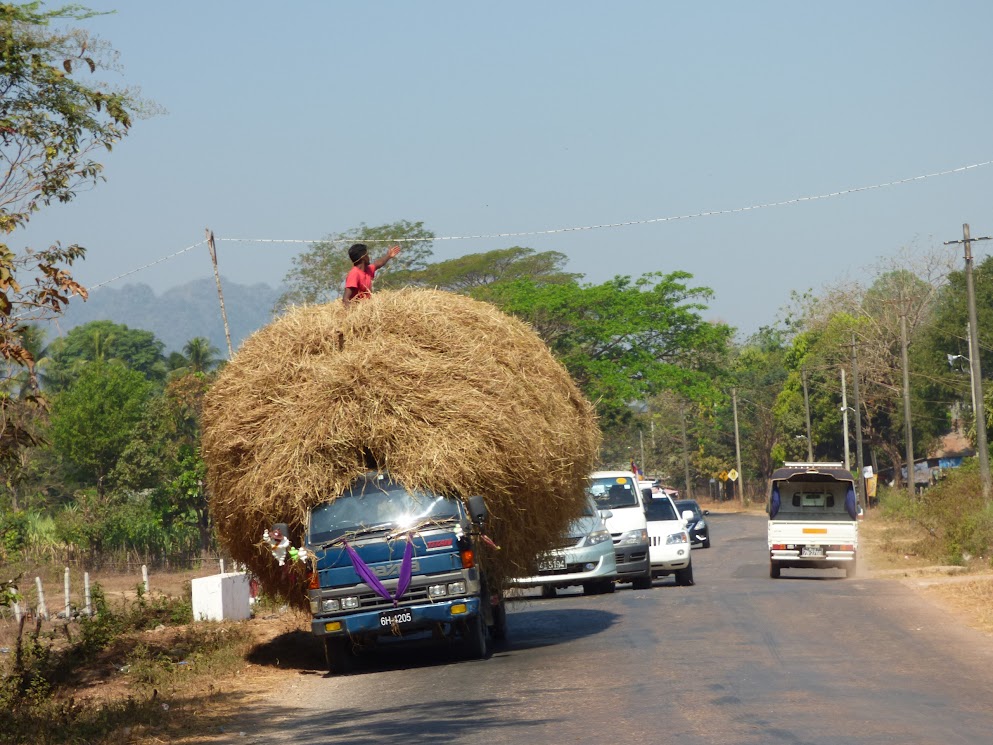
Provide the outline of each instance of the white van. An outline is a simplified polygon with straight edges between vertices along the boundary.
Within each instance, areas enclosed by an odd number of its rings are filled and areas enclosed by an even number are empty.
[[[591,475],[588,490],[602,514],[609,510],[611,515],[605,518],[605,524],[610,533],[614,547],[617,578],[618,582],[632,582],[634,589],[648,589],[652,587],[652,573],[649,556],[649,541],[644,503],[637,478],[629,471],[598,471]]]

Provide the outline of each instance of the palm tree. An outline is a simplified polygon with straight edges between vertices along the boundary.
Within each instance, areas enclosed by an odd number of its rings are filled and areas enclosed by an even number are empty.
[[[214,347],[206,337],[195,337],[187,342],[182,350],[188,361],[188,369],[193,372],[205,373],[216,367],[220,361],[218,348]]]

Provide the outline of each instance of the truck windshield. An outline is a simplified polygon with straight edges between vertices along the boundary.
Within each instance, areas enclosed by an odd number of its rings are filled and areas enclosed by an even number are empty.
[[[845,498],[848,485],[844,482],[807,482],[782,480],[774,483],[780,494],[780,508],[774,519],[779,520],[824,521],[852,521],[845,508]]]
[[[671,521],[679,519],[674,509],[672,504],[668,498],[659,498],[650,500],[646,502],[646,518],[650,521]]]
[[[459,519],[460,515],[457,499],[421,491],[409,491],[399,484],[384,478],[361,479],[350,490],[331,502],[315,506],[310,515],[309,544],[318,545],[351,534],[398,530],[421,527],[427,521],[447,522]]]
[[[637,486],[632,478],[622,477],[605,477],[591,480],[588,491],[595,501],[599,509],[611,509],[638,506],[637,491]]]

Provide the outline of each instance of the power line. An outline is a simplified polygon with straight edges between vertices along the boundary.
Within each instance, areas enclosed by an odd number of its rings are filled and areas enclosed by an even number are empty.
[[[962,172],[991,165],[993,160],[942,171],[920,175],[873,185],[856,187],[818,195],[800,197],[779,201],[721,210],[710,210],[689,214],[620,222],[532,231],[509,232],[436,237],[431,240],[440,241],[527,237],[574,232],[619,228],[640,225],[654,224],[706,217],[735,214],[762,209],[777,207],[838,197],[861,192],[870,191]],[[308,244],[323,242],[330,240],[226,238],[219,238],[220,241],[241,242]],[[389,238],[389,242],[416,242],[424,239],[416,238]],[[339,237],[334,241],[354,241],[371,240],[360,236],[355,238]]]
[[[736,214],[757,210],[823,200],[852,194],[880,189],[964,172],[993,165],[993,159],[964,166],[872,185],[856,187],[817,195],[800,197],[730,209],[705,211],[689,214],[620,222],[542,230],[434,237],[431,241],[447,241],[527,237],[655,224],[707,217]],[[361,237],[350,238],[339,236],[334,238],[306,239],[224,238],[216,238],[215,241],[249,243],[290,244],[304,244],[350,242],[369,240]],[[88,289],[96,289],[181,255],[205,243],[201,241],[196,244],[94,285]],[[419,238],[389,238],[389,242],[402,243],[423,240]]]

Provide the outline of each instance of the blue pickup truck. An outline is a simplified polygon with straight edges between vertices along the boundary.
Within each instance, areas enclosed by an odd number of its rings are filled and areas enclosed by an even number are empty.
[[[400,641],[425,637],[460,646],[467,657],[486,658],[490,639],[504,639],[506,632],[506,614],[501,588],[489,586],[479,546],[487,511],[481,497],[471,497],[466,505],[458,498],[421,491],[410,491],[383,473],[369,473],[355,482],[345,494],[311,509],[306,544],[316,557],[316,571],[310,575],[308,594],[312,615],[312,632],[323,639],[330,672],[340,674],[351,672],[357,655],[385,640]]]

